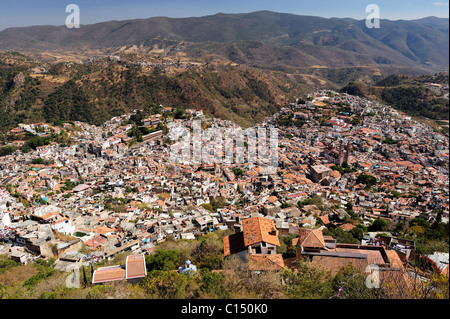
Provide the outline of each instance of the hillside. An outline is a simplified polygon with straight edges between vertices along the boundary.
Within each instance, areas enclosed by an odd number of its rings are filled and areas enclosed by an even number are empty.
[[[182,108],[201,108],[209,115],[231,120],[244,126],[250,125],[276,112],[281,106],[294,99],[296,94],[306,90],[307,86],[295,82],[278,72],[263,72],[256,69],[222,64],[213,64],[206,66],[184,68],[175,64],[171,67],[159,65],[145,67],[135,64],[130,60],[112,61],[106,58],[83,64],[68,62],[53,64],[38,61],[17,53],[2,53],[0,57],[0,119],[2,128],[13,126],[20,122],[39,121],[45,120],[82,121],[94,124],[100,124],[112,117],[134,109],[140,109],[153,103]],[[133,60],[139,60],[139,56],[133,55]]]
[[[255,123],[306,92],[318,88],[339,89],[350,82],[363,83],[370,86],[394,74],[413,76],[448,71],[449,20],[431,17],[412,21],[381,21],[383,27],[379,29],[368,29],[362,20],[314,17],[264,11],[246,14],[219,14],[195,18],[171,18],[161,17],[121,21],[111,21],[88,25],[82,25],[80,29],[69,29],[64,26],[41,26],[7,29],[0,32],[0,124],[3,129],[24,122],[47,120],[78,120],[98,124],[116,115],[154,103],[185,108],[202,108],[207,114],[228,119],[245,126]],[[440,99],[431,110],[418,105],[414,112],[427,117],[442,119]],[[385,101],[396,105],[395,92],[385,89]]]
[[[311,66],[320,66],[330,68],[344,68],[362,66],[376,68],[373,73],[380,73],[385,76],[395,73],[395,69],[403,69],[396,73],[416,74],[448,70],[449,19],[428,18],[412,21],[397,21],[381,20],[383,27],[378,29],[367,29],[365,22],[352,19],[324,18],[263,11],[246,14],[219,14],[195,18],[172,18],[160,17],[121,21],[111,21],[88,25],[82,25],[80,29],[69,29],[64,26],[39,26],[7,29],[0,32],[0,50],[11,50],[34,54],[48,53],[50,51],[73,52],[78,54],[95,56],[102,52],[108,54],[131,49],[144,53],[156,50],[169,56],[181,51],[194,58],[203,58],[211,55],[220,57],[236,63],[267,69],[283,71],[287,73],[305,73],[312,72]]]
[[[346,92],[350,94],[373,99],[377,99],[382,102],[391,105],[397,109],[413,116],[417,116],[439,121],[445,120],[449,120],[448,77],[448,73],[441,73],[434,75],[413,76],[399,75],[392,75],[380,81],[374,85],[370,85],[359,82],[353,82],[342,88],[340,92]]]

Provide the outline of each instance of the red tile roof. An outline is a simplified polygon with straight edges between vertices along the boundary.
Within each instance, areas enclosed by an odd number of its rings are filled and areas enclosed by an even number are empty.
[[[93,279],[93,283],[98,283],[112,281],[125,279],[126,275],[126,271],[124,267],[122,266],[114,266],[112,267],[106,267],[100,268],[94,272]]]
[[[273,245],[280,246],[279,240],[277,234],[276,228],[273,220],[261,217],[252,217],[254,218],[249,218],[242,221],[243,230],[244,236],[244,244],[246,247],[262,241]]]
[[[319,218],[322,222],[325,226],[326,225],[330,224],[330,221],[328,215],[323,215],[325,216],[320,216]]]
[[[335,275],[342,267],[352,265],[359,271],[364,272],[366,268],[369,263],[368,263],[367,259],[359,258],[347,258],[328,256],[313,256],[312,258],[311,265],[314,266],[321,267],[325,269],[330,271],[332,275]]]
[[[226,256],[240,252],[245,250],[246,248],[244,244],[244,239],[243,232],[238,232],[238,233],[228,236],[227,236],[223,238],[224,248],[224,256]]]
[[[340,228],[342,228],[344,230],[349,231],[356,227],[356,226],[353,225],[349,223],[347,223],[345,224],[340,226]]]
[[[299,228],[299,240],[298,244],[304,247],[310,247],[319,248],[317,247],[325,248],[325,242],[323,236],[322,231],[318,229],[313,229]]]
[[[127,279],[132,278],[142,277],[146,275],[146,268],[145,259],[144,255],[134,255],[132,256],[128,256],[126,262],[126,277]]]
[[[120,280],[126,279],[141,278],[147,275],[146,270],[145,258],[143,254],[138,255],[131,255],[127,257],[125,265],[114,266],[108,267],[102,267],[98,269],[94,272],[92,282],[95,283],[99,283]]]
[[[251,254],[253,255],[249,255],[249,269],[252,270],[280,270],[285,268],[285,265],[281,254]]]

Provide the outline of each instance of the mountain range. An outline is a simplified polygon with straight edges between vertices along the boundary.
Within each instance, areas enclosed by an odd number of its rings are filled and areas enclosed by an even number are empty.
[[[59,94],[65,102],[64,92],[90,101],[97,117],[89,115],[89,110],[84,110],[81,119],[97,122],[119,112],[151,102],[175,105],[203,107],[210,113],[246,124],[259,120],[302,92],[321,86],[338,89],[353,81],[374,84],[393,74],[418,75],[448,72],[449,58],[449,19],[430,17],[417,20],[380,20],[380,28],[368,29],[364,20],[345,18],[325,18],[264,11],[243,14],[217,14],[203,17],[177,18],[159,17],[121,21],[111,21],[82,26],[78,29],[70,29],[65,26],[37,26],[6,29],[0,32],[0,51],[15,51],[21,54],[4,54],[0,60],[0,110],[7,114],[13,109],[20,115],[14,122],[36,112],[43,112],[52,94]],[[157,74],[127,65],[110,65],[102,67],[102,60],[112,55],[140,60],[147,56],[163,65],[167,60],[178,65],[182,58],[197,62],[205,66],[198,70],[179,71],[174,74]],[[52,73],[29,79],[31,69],[39,64]],[[23,85],[15,85],[14,80],[20,71],[27,80]],[[68,60],[77,62],[70,71],[63,63]],[[88,66],[85,61],[98,61]],[[65,120],[74,119],[66,114]],[[23,65],[17,68],[19,61]]]
[[[0,50],[35,51],[86,49],[97,49],[112,52],[124,47],[138,46],[142,48],[163,47],[172,47],[182,44],[183,51],[194,57],[202,57],[208,55],[217,55],[235,62],[254,66],[287,71],[292,71],[313,66],[338,67],[372,66],[386,69],[393,66],[403,70],[410,69],[410,72],[441,71],[448,69],[449,51],[449,19],[431,17],[409,21],[401,20],[395,21],[381,20],[379,28],[367,29],[365,21],[346,18],[325,18],[264,11],[245,14],[219,14],[196,18],[176,18],[158,17],[143,19],[104,22],[88,25],[83,25],[78,29],[70,29],[64,26],[38,26],[6,29],[0,32]]]

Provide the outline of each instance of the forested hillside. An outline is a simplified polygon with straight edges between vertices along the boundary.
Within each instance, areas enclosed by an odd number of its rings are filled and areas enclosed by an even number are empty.
[[[11,128],[21,122],[46,121],[82,121],[94,124],[100,124],[112,117],[134,109],[140,109],[153,103],[182,108],[192,108],[203,109],[206,114],[231,120],[244,126],[253,124],[274,113],[287,102],[292,101],[301,91],[306,92],[309,86],[293,81],[280,72],[263,72],[253,68],[225,65],[217,65],[194,69],[179,70],[173,73],[166,72],[159,67],[145,68],[122,61],[114,62],[104,58],[92,63],[82,63],[66,62],[51,64],[35,60],[18,53],[1,53],[0,58],[0,124],[3,129]]]

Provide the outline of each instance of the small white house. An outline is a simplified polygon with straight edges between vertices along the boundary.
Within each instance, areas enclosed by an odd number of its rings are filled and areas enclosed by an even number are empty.
[[[9,227],[11,223],[11,219],[9,213],[0,213],[0,227]]]

